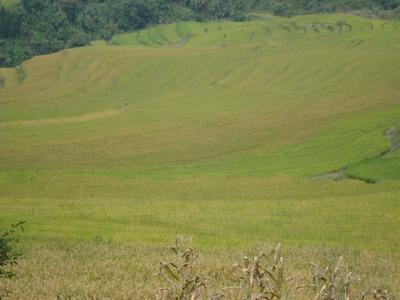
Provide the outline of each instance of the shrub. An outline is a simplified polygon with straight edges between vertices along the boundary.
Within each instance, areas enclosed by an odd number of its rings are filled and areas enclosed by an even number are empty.
[[[6,78],[4,75],[0,74],[0,88],[4,87],[5,86]]]
[[[23,65],[20,65],[15,68],[15,69],[17,77],[17,80],[19,84],[20,84],[25,80],[27,75],[26,76],[26,71]]]
[[[17,40],[13,40],[9,39],[3,40],[0,39],[0,66],[13,67],[19,64],[24,60],[30,57],[31,53],[29,47],[25,45],[23,41]]]
[[[272,7],[272,11],[274,15],[285,17],[289,17],[289,16],[293,15],[293,9],[289,4],[285,3],[277,3]]]
[[[89,44],[90,38],[90,36],[83,31],[81,30],[76,30],[71,36],[67,44],[67,47],[81,47],[86,45]]]
[[[14,235],[17,229],[23,230],[23,226],[24,222],[19,222],[19,223],[12,225],[10,229],[5,231],[0,234],[0,279],[10,279],[16,275],[9,268],[17,264],[17,261],[21,254],[14,249],[14,243],[18,241]],[[0,299],[10,293],[8,290],[0,291]]]

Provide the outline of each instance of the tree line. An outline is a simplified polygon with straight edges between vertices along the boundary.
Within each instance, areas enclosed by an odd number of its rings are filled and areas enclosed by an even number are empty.
[[[36,55],[51,53],[66,48],[83,46],[96,39],[110,40],[115,33],[141,29],[151,24],[167,23],[186,20],[230,20],[239,21],[246,20],[246,12],[258,10],[268,11],[277,15],[286,16],[312,12],[330,12],[357,9],[395,9],[400,7],[400,0],[121,0],[117,1],[111,0],[15,0],[13,5],[2,5],[0,0],[0,66],[16,66],[24,60]]]

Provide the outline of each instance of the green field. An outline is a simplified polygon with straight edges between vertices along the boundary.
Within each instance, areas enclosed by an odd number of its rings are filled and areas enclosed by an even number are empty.
[[[10,7],[11,6],[15,5],[19,3],[19,0],[0,0],[0,6]]]
[[[0,89],[0,223],[2,227],[21,220],[28,221],[23,239],[25,247],[51,252],[53,248],[95,243],[127,244],[154,252],[159,246],[166,245],[177,235],[191,236],[196,245],[210,251],[245,249],[260,243],[281,242],[288,247],[336,247],[340,249],[389,253],[400,251],[400,157],[397,145],[400,123],[400,23],[338,14],[334,15],[302,16],[288,19],[266,16],[250,22],[197,23],[191,22],[158,26],[134,33],[118,35],[110,43],[96,42],[87,47],[66,50],[56,54],[36,57],[16,69],[0,69],[3,84]],[[30,250],[27,258],[33,260],[35,250]],[[330,180],[338,174],[341,180]],[[51,298],[55,294],[39,295]]]

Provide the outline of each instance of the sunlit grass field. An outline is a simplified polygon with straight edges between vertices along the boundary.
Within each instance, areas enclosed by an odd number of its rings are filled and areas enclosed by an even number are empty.
[[[372,258],[377,252],[394,253],[400,250],[400,159],[397,145],[400,123],[400,23],[338,14],[334,15],[302,16],[288,19],[264,16],[250,22],[195,23],[191,22],[158,26],[134,33],[118,35],[110,43],[96,42],[90,46],[34,58],[17,69],[0,69],[5,81],[0,90],[0,223],[2,227],[21,220],[27,221],[21,242],[28,254],[24,266],[44,264],[32,253],[70,250],[71,245],[111,245],[153,253],[170,242],[177,235],[190,236],[198,247],[219,253],[251,248],[258,243],[281,242],[290,249],[327,247],[351,251],[367,251]],[[62,287],[56,285],[45,297],[53,298]],[[34,286],[32,290],[44,292],[44,286]],[[53,258],[61,262],[63,254],[56,254]],[[28,297],[28,291],[21,290],[20,297]],[[398,258],[392,258],[393,269],[398,264]],[[333,174],[339,174],[340,180],[332,180]],[[385,275],[389,277],[398,272],[392,270]],[[396,286],[394,277],[388,285]]]
[[[15,5],[19,3],[19,0],[0,0],[0,5],[2,5],[6,7],[14,6]]]

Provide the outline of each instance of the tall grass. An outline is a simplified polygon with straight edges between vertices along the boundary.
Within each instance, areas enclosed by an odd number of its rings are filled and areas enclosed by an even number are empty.
[[[223,278],[225,274],[215,275],[228,286],[216,290],[212,285],[218,285],[218,282],[210,282],[207,267],[200,268],[197,264],[199,254],[190,247],[186,249],[177,241],[175,246],[171,248],[175,256],[175,260],[168,262],[162,261],[160,271],[157,275],[161,277],[162,286],[156,294],[157,299],[172,300],[219,299],[258,300],[288,300],[293,299],[338,300],[363,299],[372,299],[376,300],[395,299],[396,295],[392,294],[382,287],[370,286],[351,271],[342,256],[328,256],[319,259],[319,263],[305,261],[304,265],[310,265],[310,276],[302,278],[303,282],[293,274],[288,273],[287,268],[280,244],[268,252],[262,252],[250,257],[244,256],[241,263],[235,265],[236,271],[228,278]]]
[[[41,299],[155,299],[161,288],[169,289],[172,287],[168,281],[157,275],[160,271],[160,261],[167,263],[176,263],[178,259],[175,253],[168,248],[160,245],[144,245],[127,243],[91,242],[81,242],[55,241],[43,243],[38,241],[37,243],[28,243],[25,248],[21,249],[24,255],[14,269],[16,276],[13,280],[0,282],[0,286],[12,291],[9,300]],[[373,300],[374,295],[387,294],[388,299],[398,299],[400,263],[398,253],[359,251],[318,247],[285,247],[281,249],[284,260],[284,270],[285,278],[295,278],[299,286],[313,284],[314,267],[310,262],[316,263],[322,268],[329,266],[323,259],[333,256],[337,258],[341,256],[345,258],[346,266],[353,274],[355,279],[351,287],[351,299],[359,300],[358,296],[370,292],[364,299]],[[211,296],[225,295],[225,299],[231,299],[240,292],[235,288],[246,288],[245,275],[242,270],[245,256],[252,260],[262,252],[268,254],[273,250],[273,246],[261,244],[253,247],[207,249],[203,247],[194,247],[197,258],[194,264],[194,274],[199,274],[206,281],[207,293],[206,297]],[[298,300],[311,300],[318,294],[310,287],[304,287],[294,290]],[[261,263],[271,268],[271,260],[264,259]]]

